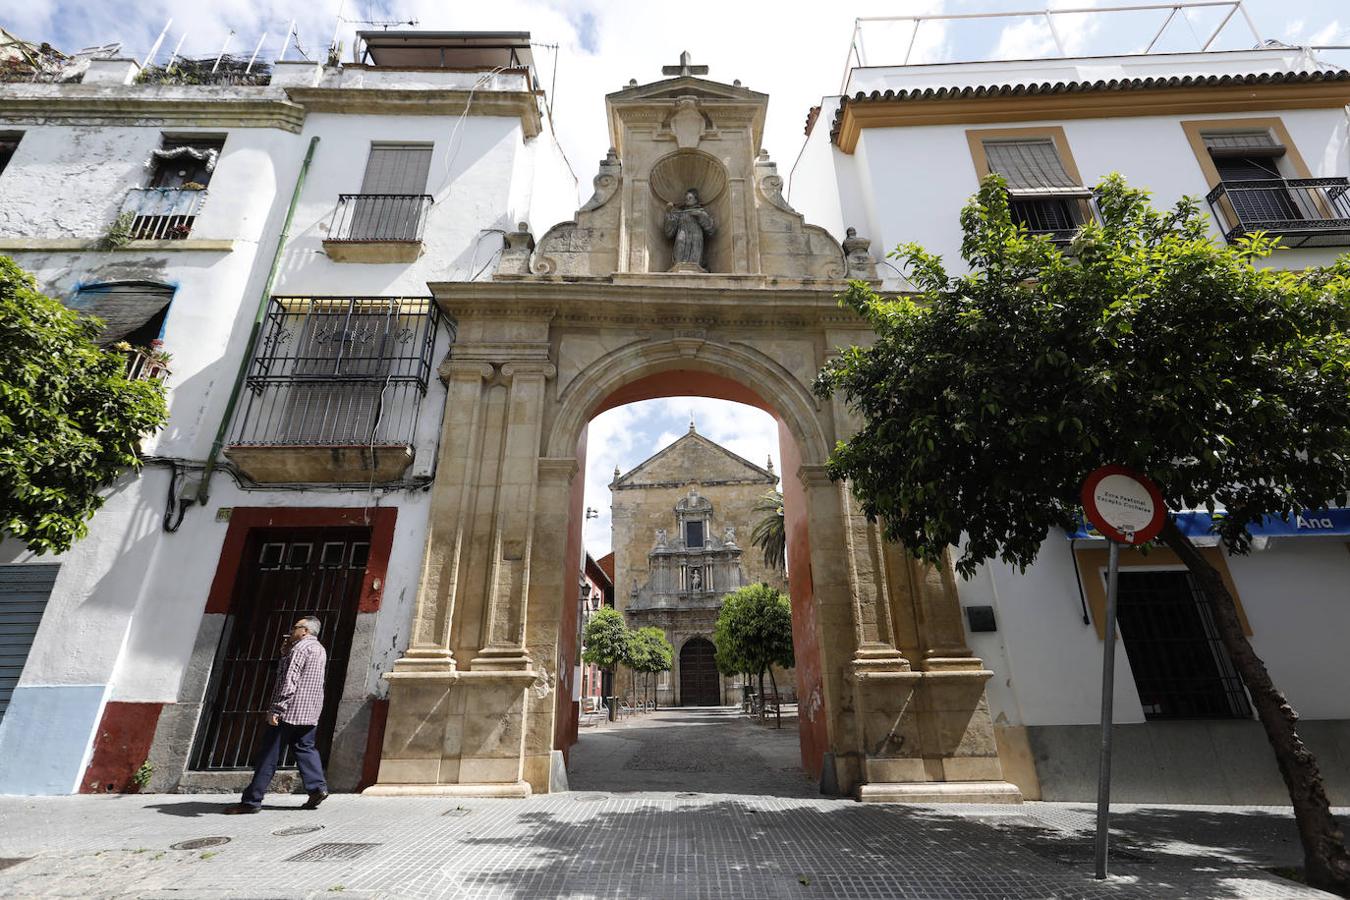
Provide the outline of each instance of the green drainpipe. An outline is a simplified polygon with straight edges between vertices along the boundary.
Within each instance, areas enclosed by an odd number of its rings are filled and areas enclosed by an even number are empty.
[[[295,183],[288,208],[275,249],[267,279],[262,291],[250,333],[231,392],[203,470],[196,497],[200,504],[205,505],[209,498],[209,483],[216,466],[216,461],[224,446],[225,438],[257,344],[280,262],[298,202],[316,147],[320,140],[318,136],[312,136]]]

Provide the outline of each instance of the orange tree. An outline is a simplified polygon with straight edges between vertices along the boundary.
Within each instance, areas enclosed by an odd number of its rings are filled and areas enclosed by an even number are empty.
[[[961,547],[955,568],[967,578],[989,558],[1024,568],[1033,562],[1050,529],[1073,527],[1083,477],[1102,464],[1118,463],[1148,474],[1159,484],[1170,511],[1223,508],[1216,533],[1231,554],[1248,552],[1252,526],[1270,516],[1287,518],[1309,508],[1346,505],[1350,487],[1350,260],[1299,273],[1254,266],[1277,249],[1275,240],[1252,234],[1230,246],[1210,240],[1207,219],[1190,198],[1163,212],[1114,175],[1096,188],[1102,222],[1083,226],[1067,252],[1013,222],[1002,179],[991,175],[961,214],[966,274],[949,275],[940,258],[911,243],[896,249],[918,296],[886,297],[855,281],[841,300],[877,332],[873,346],[844,349],[818,376],[818,395],[841,394],[864,423],[853,437],[837,446],[828,465],[832,477],[849,481],[866,514],[918,557],[935,562],[953,545]],[[1169,516],[1159,539],[1179,555],[1213,603],[1220,637],[1252,698],[1290,795],[1303,845],[1308,883],[1350,897],[1350,856],[1331,810],[1316,761],[1296,732],[1297,715],[1249,644],[1223,581]]]

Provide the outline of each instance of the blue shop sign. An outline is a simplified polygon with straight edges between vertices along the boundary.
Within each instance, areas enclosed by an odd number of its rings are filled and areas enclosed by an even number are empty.
[[[1255,537],[1330,536],[1350,536],[1350,509],[1325,509],[1321,510],[1305,510],[1299,515],[1291,516],[1288,521],[1275,517],[1267,517],[1262,523],[1249,527],[1250,533]],[[1213,537],[1213,521],[1223,518],[1223,512],[1210,513],[1201,511],[1175,513],[1175,518],[1180,531],[1192,538]],[[1068,539],[1105,539],[1091,524],[1080,518],[1080,523],[1077,529],[1068,534]]]

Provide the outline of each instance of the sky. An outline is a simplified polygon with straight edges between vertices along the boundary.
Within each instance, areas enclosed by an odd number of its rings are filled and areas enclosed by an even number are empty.
[[[349,61],[354,32],[388,22],[430,30],[515,30],[531,32],[539,80],[550,96],[554,131],[578,177],[580,196],[589,196],[591,179],[608,146],[603,95],[623,88],[632,77],[643,83],[662,78],[660,66],[677,63],[681,51],[688,50],[694,63],[710,65],[708,77],[771,94],[763,144],[786,175],[801,148],[808,109],[841,89],[857,17],[975,13],[1046,8],[1046,0],[875,0],[851,3],[786,0],[770,3],[739,0],[503,0],[197,0],[0,0],[0,26],[28,40],[46,41],[65,52],[121,41],[125,54],[142,60],[167,22],[173,19],[157,59],[162,63],[179,39],[186,57],[214,56],[227,41],[231,53],[249,55],[262,38],[261,59],[275,59],[294,19],[299,46],[313,59],[321,59],[335,33]],[[616,464],[625,471],[686,432],[692,412],[700,432],[759,465],[778,457],[776,425],[766,413],[745,406],[700,398],[668,398],[611,410],[592,422],[587,465],[586,503],[600,514],[586,522],[586,546],[597,558],[609,550],[609,484]],[[1055,55],[1052,37],[1042,22],[1027,18],[925,23],[915,35],[911,24],[864,24],[860,42],[868,64],[898,64],[912,43],[911,63]],[[1350,44],[1350,7],[1345,0],[1248,0],[1246,7],[1261,36],[1299,45]],[[1111,16],[1065,15],[1056,18],[1060,38],[1070,53],[1091,54],[1138,51],[1162,24],[1166,10]],[[1195,50],[1227,11],[1203,7],[1173,20],[1159,42],[1159,49]],[[1219,35],[1216,50],[1252,47],[1255,40],[1238,15]],[[1051,8],[1125,5],[1124,0],[1050,0]],[[1350,51],[1328,57],[1350,66]],[[286,58],[297,59],[294,39]],[[533,223],[540,234],[552,223]]]

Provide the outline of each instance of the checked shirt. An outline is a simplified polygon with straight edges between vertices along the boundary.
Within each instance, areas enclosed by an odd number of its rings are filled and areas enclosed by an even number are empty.
[[[284,722],[295,725],[316,725],[322,712],[324,697],[324,684],[327,658],[326,651],[314,636],[306,635],[279,660],[276,686],[268,712],[278,715]]]

